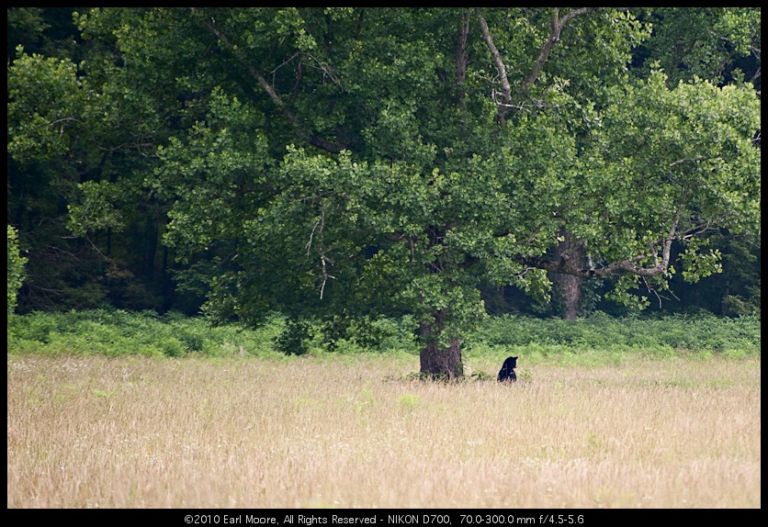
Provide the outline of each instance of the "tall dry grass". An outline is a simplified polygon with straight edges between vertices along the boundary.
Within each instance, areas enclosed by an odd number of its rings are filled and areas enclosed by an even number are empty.
[[[756,507],[760,504],[760,405],[759,360],[697,360],[630,361],[621,366],[569,368],[543,364],[517,370],[524,380],[510,387],[483,381],[449,385],[407,381],[404,375],[417,369],[417,358],[341,357],[330,361],[312,358],[278,361],[249,359],[179,360],[75,358],[49,359],[8,356],[8,507]],[[495,373],[497,366],[479,359],[473,366]]]

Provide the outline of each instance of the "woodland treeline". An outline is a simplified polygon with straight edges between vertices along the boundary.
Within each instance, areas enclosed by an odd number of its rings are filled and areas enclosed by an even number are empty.
[[[173,311],[256,324],[275,311],[289,317],[288,332],[300,340],[307,320],[324,320],[342,336],[351,322],[407,314],[418,319],[424,374],[461,376],[461,336],[486,314],[515,313],[573,318],[598,310],[617,315],[633,310],[712,313],[731,316],[760,312],[760,10],[751,8],[455,8],[288,8],[11,8],[7,10],[8,138],[7,173],[9,244],[16,241],[26,262],[16,312],[114,307],[131,310]]]

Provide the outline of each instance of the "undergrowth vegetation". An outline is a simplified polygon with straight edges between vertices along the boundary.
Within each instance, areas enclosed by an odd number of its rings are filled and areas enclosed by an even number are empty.
[[[38,312],[16,317],[9,331],[8,339],[10,352],[34,353],[56,355],[61,354],[74,354],[78,355],[95,354],[111,356],[134,355],[180,357],[190,355],[217,356],[255,355],[274,353],[273,340],[282,332],[282,320],[275,319],[257,329],[248,329],[235,324],[216,326],[209,325],[204,319],[187,317],[175,314],[161,316],[149,311],[134,313],[118,310],[98,310],[46,313]]]
[[[368,352],[418,353],[413,319],[406,317],[400,320],[380,319],[348,325],[341,334],[334,325],[305,322],[298,326],[278,315],[270,316],[262,326],[252,328],[237,324],[212,325],[203,318],[194,318],[172,313],[162,316],[152,312],[132,312],[102,309],[98,310],[49,313],[38,312],[15,317],[9,328],[8,347],[10,353],[97,355],[115,356],[134,355],[177,357],[190,356],[281,356],[285,354],[354,354]],[[710,316],[673,316],[661,318],[630,317],[618,319],[599,313],[572,323],[557,319],[539,319],[515,316],[500,316],[486,319],[463,345],[467,356],[485,356],[524,355],[528,363],[554,357],[561,361],[619,360],[629,354],[641,354],[660,358],[681,355],[692,355],[704,358],[715,354],[735,358],[759,355],[760,345],[760,317],[725,318]]]

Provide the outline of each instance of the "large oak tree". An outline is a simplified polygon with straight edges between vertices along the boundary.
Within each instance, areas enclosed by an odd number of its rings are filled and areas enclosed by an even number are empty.
[[[627,10],[578,8],[564,9],[195,9],[92,10],[77,19],[93,50],[79,71],[55,60],[21,56],[11,65],[11,153],[32,155],[37,143],[49,149],[48,159],[72,152],[71,144],[104,143],[110,154],[131,148],[144,157],[116,177],[101,176],[96,165],[79,184],[80,199],[71,205],[70,224],[76,233],[120,228],[131,215],[148,208],[162,218],[164,245],[183,266],[179,283],[202,283],[207,299],[204,309],[214,316],[256,320],[272,308],[294,317],[340,317],[412,313],[418,322],[422,374],[437,377],[462,376],[462,336],[485,312],[479,290],[481,283],[513,284],[534,296],[547,297],[553,278],[568,287],[568,278],[614,278],[614,299],[633,303],[629,291],[641,284],[649,291],[663,291],[674,268],[672,244],[680,244],[685,277],[693,281],[717,270],[719,254],[706,248],[706,235],[716,228],[755,232],[759,223],[759,152],[752,140],[760,125],[759,100],[751,86],[736,82],[722,88],[697,78],[673,86],[659,69],[640,76],[629,71],[633,51],[650,36],[650,29]],[[47,83],[66,92],[58,105],[30,97],[30,83]],[[47,80],[35,73],[42,63],[52,73]]]

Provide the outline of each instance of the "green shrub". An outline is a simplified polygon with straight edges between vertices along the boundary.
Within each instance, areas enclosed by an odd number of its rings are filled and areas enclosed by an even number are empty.
[[[180,340],[173,337],[166,337],[159,342],[159,346],[163,353],[165,355],[169,357],[180,357],[185,354],[185,350],[184,346]]]
[[[314,332],[309,322],[303,320],[289,319],[286,324],[284,331],[275,340],[275,345],[278,350],[288,355],[302,355],[307,353],[309,340],[313,337]]]
[[[472,348],[481,344],[492,347],[526,347],[550,353],[559,346],[564,346],[584,349],[607,350],[626,348],[650,350],[663,355],[678,349],[715,351],[719,352],[738,347],[745,347],[753,352],[759,352],[760,340],[760,318],[754,315],[735,318],[717,317],[713,315],[677,315],[660,318],[644,318],[636,317],[614,318],[599,313],[575,322],[553,319],[545,320],[505,315],[491,318],[482,323],[478,330],[467,339]]]
[[[259,327],[249,327],[239,324],[212,325],[203,317],[188,317],[172,313],[160,316],[151,311],[133,312],[111,309],[49,313],[36,312],[15,316],[14,324],[9,326],[8,346],[12,353],[131,355],[182,357],[191,354],[207,356],[259,356],[298,355],[325,351],[322,324],[287,319],[279,315],[269,316]],[[510,316],[492,317],[467,337],[464,345],[465,358],[486,357],[500,364],[506,356],[517,355],[524,357],[527,364],[555,360],[571,364],[619,363],[629,354],[661,358],[693,353],[701,355],[720,354],[726,357],[756,356],[760,351],[760,317],[720,318],[708,315],[649,318],[630,317],[618,319],[597,315],[573,323]],[[348,355],[371,351],[399,354],[418,354],[413,321],[406,317],[402,320],[384,319],[369,320],[359,326],[350,323],[346,337],[336,340],[336,352]],[[361,345],[360,332],[377,333],[377,341],[368,346]],[[364,325],[376,327],[375,331],[364,330]]]
[[[17,294],[23,282],[24,276],[24,269],[27,259],[20,254],[17,232],[14,227],[7,225],[7,311],[9,318],[16,306]]]
[[[186,328],[179,330],[177,335],[186,350],[190,352],[203,352],[205,339],[204,336],[193,330]]]

